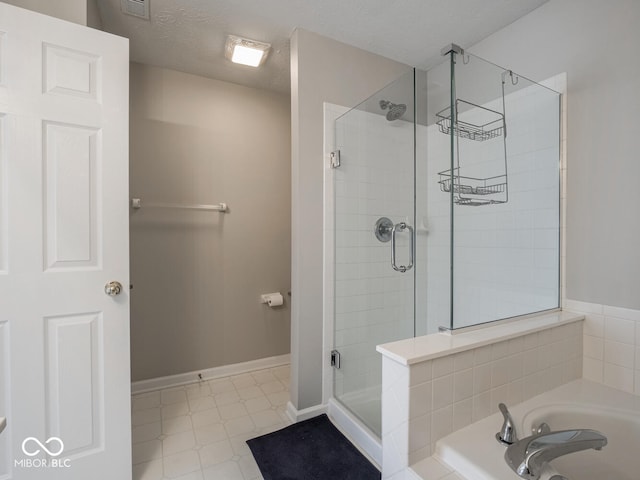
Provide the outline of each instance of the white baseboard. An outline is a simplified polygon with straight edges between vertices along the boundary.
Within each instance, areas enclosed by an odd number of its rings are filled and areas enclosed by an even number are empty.
[[[296,409],[291,402],[287,402],[286,414],[290,421],[294,423],[305,420],[309,419],[327,412],[327,408],[326,405],[317,405],[307,408],[300,410]]]
[[[290,354],[283,355],[259,359],[246,362],[210,368],[203,370],[132,382],[131,389],[132,394],[142,393],[197,382],[201,380],[207,380],[245,373],[252,371],[285,365],[290,363]]]

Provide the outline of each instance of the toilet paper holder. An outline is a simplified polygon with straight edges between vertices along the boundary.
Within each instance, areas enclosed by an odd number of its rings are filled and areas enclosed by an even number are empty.
[[[270,307],[275,307],[283,305],[284,299],[280,292],[273,292],[275,293],[261,294],[261,303],[267,304]]]

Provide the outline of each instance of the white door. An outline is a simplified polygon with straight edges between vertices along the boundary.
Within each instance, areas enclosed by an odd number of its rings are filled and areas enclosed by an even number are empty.
[[[8,420],[0,438],[0,479],[126,480],[131,477],[130,424],[128,222],[128,40],[0,3],[0,416]],[[105,283],[118,280],[124,287],[118,296],[105,295]]]

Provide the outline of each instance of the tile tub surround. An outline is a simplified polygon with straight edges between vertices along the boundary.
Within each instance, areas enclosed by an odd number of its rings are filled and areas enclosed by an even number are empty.
[[[580,379],[566,384],[509,408],[514,419],[517,432],[521,432],[524,438],[530,430],[532,421],[541,416],[546,417],[548,412],[552,417],[565,410],[574,411],[576,415],[572,421],[579,421],[583,427],[588,424],[590,415],[607,412],[599,425],[590,427],[603,432],[609,437],[610,443],[604,450],[603,455],[607,456],[611,453],[608,448],[628,448],[628,452],[632,452],[637,448],[632,439],[636,421],[640,413],[640,403],[637,396],[586,380]],[[505,447],[494,441],[493,436],[502,423],[502,417],[499,412],[439,440],[433,456],[411,467],[418,479],[439,480],[442,469],[454,470],[465,478],[477,480],[513,480],[518,478],[503,460]],[[619,431],[612,431],[608,426],[606,418],[608,414],[619,422],[627,423],[627,427]],[[618,479],[617,472],[607,476],[595,477]],[[610,457],[602,460],[604,465],[611,461]],[[575,472],[568,477],[576,480]],[[631,475],[623,478],[638,478]],[[559,428],[569,428],[566,424]],[[616,426],[615,420],[610,426]],[[587,457],[592,454],[584,452]],[[630,455],[622,453],[623,457]],[[542,478],[548,478],[543,474]]]
[[[585,314],[584,330],[583,365],[583,375],[585,379],[597,382],[613,388],[640,396],[640,310],[635,310],[598,304],[581,302],[567,299],[564,304],[565,309]]]
[[[411,465],[431,455],[437,440],[476,421],[495,413],[499,402],[514,404],[582,377],[583,315],[566,312],[552,313],[454,335],[435,334],[379,346],[378,350],[383,354],[382,429],[383,461],[383,479],[393,478]]]

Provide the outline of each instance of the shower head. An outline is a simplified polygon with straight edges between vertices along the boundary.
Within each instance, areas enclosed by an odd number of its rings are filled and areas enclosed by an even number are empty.
[[[402,117],[406,111],[407,107],[405,104],[395,104],[390,107],[388,112],[387,113],[386,117],[388,121],[393,121],[398,119]]]
[[[395,104],[389,101],[385,100],[380,100],[379,104],[382,110],[388,109],[386,116],[387,121],[393,121],[398,119],[402,117],[406,111],[407,107],[406,104]]]

